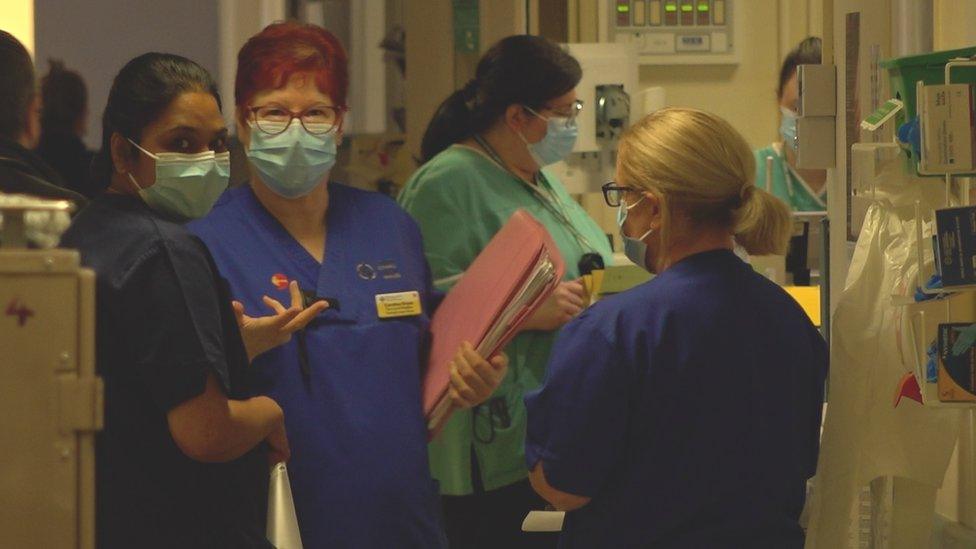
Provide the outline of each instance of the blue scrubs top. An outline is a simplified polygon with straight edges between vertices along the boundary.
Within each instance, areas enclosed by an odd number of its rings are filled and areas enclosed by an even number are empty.
[[[527,458],[530,469],[541,460],[548,483],[560,491],[592,498],[586,506],[567,514],[560,547],[751,548],[802,548],[803,536],[798,520],[805,498],[805,481],[815,473],[823,392],[828,359],[825,342],[794,299],[727,250],[692,255],[645,284],[599,302],[563,328],[555,346],[543,388],[525,397],[528,411]]]
[[[386,196],[331,183],[324,263],[317,262],[256,199],[249,185],[229,190],[222,196],[208,216],[189,226],[209,247],[222,274],[229,280],[234,298],[241,301],[250,315],[268,314],[262,294],[289,303],[286,278],[321,297],[338,298],[341,308],[327,310],[304,329],[311,374],[306,379],[299,364],[299,337],[256,358],[251,367],[256,387],[282,405],[292,453],[289,474],[304,547],[357,548],[446,547],[440,515],[438,491],[429,473],[425,426],[421,408],[420,375],[426,362],[429,315],[434,304],[431,281],[418,228],[411,218]],[[425,311],[419,316],[383,320],[378,318],[375,295],[418,290]]]

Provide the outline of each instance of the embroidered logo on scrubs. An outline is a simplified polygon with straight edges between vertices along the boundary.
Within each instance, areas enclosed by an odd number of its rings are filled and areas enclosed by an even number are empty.
[[[277,273],[271,276],[271,282],[274,287],[280,290],[284,290],[288,288],[289,280],[285,274]]]
[[[392,260],[387,260],[378,264],[377,269],[384,280],[392,280],[401,278],[401,274],[399,273],[397,264]]]
[[[356,267],[357,273],[360,278],[364,280],[374,280],[377,275],[376,271],[373,266],[372,266],[367,263],[359,263]]]

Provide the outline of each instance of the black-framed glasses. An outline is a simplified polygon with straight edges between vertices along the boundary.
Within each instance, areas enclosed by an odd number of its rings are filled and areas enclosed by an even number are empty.
[[[619,185],[612,181],[606,183],[601,187],[605,201],[609,207],[618,207],[621,205],[623,198],[625,192],[634,192],[640,190],[633,187]]]
[[[341,129],[345,108],[321,104],[315,105],[297,113],[289,110],[279,105],[271,104],[250,108],[255,125],[260,131],[272,135],[277,135],[284,132],[294,119],[298,119],[305,130],[311,135],[324,135]]]

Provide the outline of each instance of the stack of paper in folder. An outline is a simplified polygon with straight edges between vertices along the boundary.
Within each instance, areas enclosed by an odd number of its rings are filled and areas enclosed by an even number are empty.
[[[431,436],[439,432],[449,414],[451,407],[448,391],[450,382],[450,364],[464,340],[470,342],[481,356],[488,358],[500,352],[521,328],[524,322],[556,288],[564,273],[564,264],[558,250],[545,228],[524,210],[517,210],[472,263],[438,308],[431,321],[432,342],[430,360],[423,382],[423,406]]]

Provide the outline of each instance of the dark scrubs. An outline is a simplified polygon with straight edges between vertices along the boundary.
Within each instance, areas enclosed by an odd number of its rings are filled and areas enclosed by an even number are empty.
[[[438,491],[429,473],[425,425],[421,411],[420,376],[426,360],[429,317],[434,298],[419,230],[413,220],[389,197],[331,183],[324,262],[319,264],[260,203],[248,185],[226,191],[209,215],[189,226],[210,248],[222,274],[229,279],[234,298],[243,302],[249,314],[261,314],[268,308],[260,301],[264,294],[288,303],[287,281],[296,280],[306,293],[338,299],[340,308],[326,310],[290,342],[256,358],[252,366],[257,389],[278,401],[283,408],[292,452],[289,473],[303,544],[310,548],[436,548],[446,546],[440,515]],[[376,295],[417,290],[424,310],[419,316],[384,319],[378,318]]]
[[[561,491],[593,499],[585,506],[567,515],[559,546],[567,548],[801,548],[804,540],[798,521],[805,499],[805,482],[815,473],[823,392],[828,360],[825,342],[796,301],[727,250],[689,256],[651,281],[626,292],[602,300],[564,327],[556,343],[543,388],[526,396],[528,413],[527,458],[530,468],[542,461],[548,484]]]
[[[270,548],[264,537],[269,472],[266,450],[259,448],[232,462],[207,464],[194,461],[180,451],[170,433],[166,417],[170,409],[203,393],[208,375],[214,375],[230,399],[248,398],[245,375],[247,360],[225,283],[220,279],[207,248],[181,226],[152,211],[136,197],[106,194],[96,199],[78,215],[62,240],[62,246],[79,249],[83,264],[96,272],[97,368],[105,383],[105,425],[97,440],[97,544],[99,548]]]

